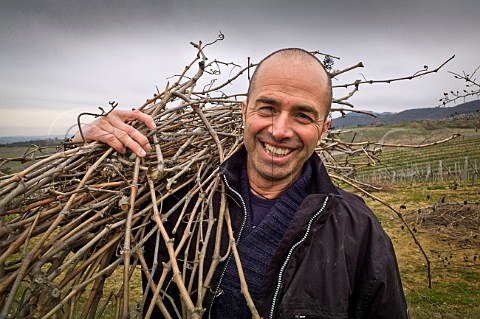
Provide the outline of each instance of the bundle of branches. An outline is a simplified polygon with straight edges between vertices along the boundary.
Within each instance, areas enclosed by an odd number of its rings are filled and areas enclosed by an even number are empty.
[[[177,260],[177,252],[186,245],[196,245],[198,263],[202,264],[207,245],[220,245],[218,238],[208,238],[214,227],[226,227],[230,236],[230,245],[242,278],[241,268],[225,204],[226,198],[222,195],[220,216],[214,219],[211,212],[213,193],[223,186],[218,174],[218,166],[242,145],[242,122],[239,98],[246,94],[228,94],[223,91],[235,80],[250,73],[251,64],[244,67],[215,60],[208,62],[204,52],[206,45],[192,43],[197,52],[195,57],[173,84],[167,84],[166,89],[147,101],[139,109],[153,117],[158,125],[156,131],[148,131],[142,123],[130,123],[148,137],[155,149],[144,158],[140,158],[131,153],[120,154],[100,143],[93,142],[43,158],[23,171],[0,178],[0,317],[57,318],[139,317],[144,309],[148,309],[147,317],[155,304],[161,308],[165,317],[202,317],[204,292],[218,263],[214,262],[208,271],[198,277],[198,283],[185,282]],[[343,176],[344,166],[332,160],[335,153],[370,152],[364,144],[345,143],[332,134],[320,148],[331,171]],[[146,264],[142,248],[145,242],[156,236],[165,242],[171,261],[160,266]],[[180,241],[172,241],[173,234],[166,231],[163,222],[176,209],[185,209],[195,195],[199,198],[192,210],[177,220],[186,224],[186,230]],[[336,86],[351,89],[349,93],[333,102],[343,106],[351,106],[347,100],[357,92],[359,85],[409,79],[437,71],[441,66],[435,70],[425,70],[408,77],[377,81],[358,81]],[[138,267],[148,279],[148,286],[154,295],[163,298],[133,300],[130,289],[133,280],[138,280]],[[170,297],[163,293],[170,284],[177,286],[182,296],[183,308],[168,314],[164,302]],[[164,201],[178,192],[186,184],[193,185],[187,194],[182,196],[174,206],[158,211]],[[359,64],[341,71],[330,70],[333,78],[363,65]],[[221,68],[230,68],[230,75],[222,81],[218,81]],[[246,301],[255,315],[256,311],[243,281]],[[122,282],[121,287],[105,289],[108,280]],[[204,238],[193,238],[192,233],[196,227],[205,227],[201,232]],[[333,57],[324,54],[326,66],[331,66]],[[151,280],[155,272],[161,273],[159,282]],[[345,112],[342,107],[334,111]]]

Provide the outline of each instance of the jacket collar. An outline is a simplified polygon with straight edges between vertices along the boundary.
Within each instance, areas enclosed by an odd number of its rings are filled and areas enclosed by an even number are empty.
[[[315,151],[309,159],[312,165],[313,170],[310,188],[310,194],[321,194],[328,195],[332,194],[336,195],[340,195],[330,178],[325,167],[317,153]],[[220,174],[226,178],[229,184],[237,190],[239,189],[241,172],[243,166],[247,159],[247,151],[243,145],[238,151],[220,165]]]

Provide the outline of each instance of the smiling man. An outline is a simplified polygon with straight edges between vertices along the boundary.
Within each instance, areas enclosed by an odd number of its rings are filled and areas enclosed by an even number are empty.
[[[294,181],[300,177],[303,165],[313,153],[329,126],[330,122],[327,118],[331,103],[331,86],[329,77],[318,60],[308,53],[298,50],[285,50],[277,52],[262,62],[255,72],[249,89],[247,102],[243,102],[243,116],[245,124],[244,133],[244,143],[248,153],[247,170],[250,186],[253,192],[263,197],[276,198]]]
[[[228,206],[246,281],[256,307],[263,318],[409,318],[394,251],[390,240],[371,211],[359,197],[335,187],[315,150],[330,125],[329,113],[332,99],[332,90],[330,77],[316,57],[301,49],[284,49],[273,53],[263,60],[255,70],[242,111],[244,126],[244,147],[224,162],[219,169],[228,193]],[[231,256],[217,267],[203,305],[206,318],[247,318],[252,317],[241,292],[238,270]],[[125,124],[125,120],[139,119],[152,129],[155,125],[149,117],[136,112],[121,113],[114,110],[109,116],[100,118],[84,131],[88,139],[101,140],[120,151],[130,148],[140,157],[151,149],[142,135]],[[156,252],[154,237],[144,245],[147,264],[152,265],[157,255],[159,264],[170,259],[164,245]],[[179,252],[179,264],[188,283],[193,261],[194,251]],[[171,297],[164,303],[171,313],[181,304],[180,295],[174,284],[170,284],[166,293]],[[164,225],[168,229],[173,229],[180,215],[179,211],[170,216]],[[224,227],[222,234],[222,256],[228,253],[228,235]],[[208,251],[204,271],[208,271],[213,251],[213,243]],[[175,242],[181,239],[183,231],[181,225],[175,234]],[[177,200],[163,202],[163,209],[168,210]],[[213,212],[218,215],[219,207],[217,203]],[[158,311],[153,318],[163,317]],[[220,203],[219,194],[213,202]]]

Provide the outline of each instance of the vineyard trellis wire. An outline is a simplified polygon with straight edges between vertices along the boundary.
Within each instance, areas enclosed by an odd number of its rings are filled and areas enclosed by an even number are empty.
[[[469,184],[474,185],[478,183],[479,177],[479,172],[477,160],[465,157],[463,161],[455,162],[453,166],[446,166],[441,159],[437,162],[429,162],[425,164],[406,163],[403,167],[394,169],[390,168],[380,168],[371,172],[360,175],[356,177],[357,180],[366,183],[389,183],[393,184],[398,183],[440,183],[448,181],[454,184]]]
[[[130,123],[148,137],[155,149],[143,159],[129,152],[123,155],[101,143],[93,142],[45,157],[20,172],[0,177],[0,318],[18,317],[33,318],[96,318],[104,314],[110,302],[114,302],[112,318],[140,317],[145,309],[147,319],[156,304],[166,317],[200,318],[204,311],[203,302],[213,274],[224,256],[219,256],[220,236],[210,238],[211,234],[227,230],[230,237],[229,245],[241,274],[241,267],[231,227],[226,196],[218,172],[218,165],[242,146],[241,100],[246,94],[226,94],[226,87],[249,74],[253,64],[244,67],[216,60],[209,61],[205,54],[206,44],[192,43],[196,51],[195,58],[173,82],[138,108],[154,118],[158,128],[150,131],[141,122]],[[372,162],[376,162],[375,151],[366,144],[341,141],[341,131],[337,130],[323,140],[318,150],[335,180],[346,182],[362,190],[362,185],[350,175],[352,168],[336,160],[336,154],[365,153]],[[347,94],[333,100],[340,107],[331,109],[337,112],[355,111],[349,101],[361,85],[407,80],[437,72],[449,59],[434,70],[423,69],[409,76],[385,80],[355,81],[333,87],[350,90]],[[164,242],[170,257],[169,262],[161,265],[147,264],[143,249],[144,242],[155,238]],[[130,282],[134,273],[139,267],[148,280],[147,286],[155,297],[139,301],[131,299]],[[186,265],[177,254],[185,245],[197,245],[194,269],[197,281],[183,277]],[[162,293],[167,285],[176,285],[182,297],[182,308],[169,313],[166,306],[170,298]],[[163,222],[178,208],[182,208],[182,216],[177,220],[185,230],[180,237],[164,228]],[[118,279],[123,270],[121,287],[108,297],[104,296],[106,281],[113,276]],[[187,194],[182,194],[173,207],[161,209],[164,202],[177,196],[187,183],[191,187]],[[206,248],[212,244],[215,252],[210,268],[202,269]],[[242,278],[243,292],[254,317],[258,317],[246,284]],[[213,216],[211,207],[218,190],[220,190],[220,216]],[[360,63],[342,70],[331,70],[331,76],[336,77],[364,65]],[[225,80],[218,81],[222,68],[236,71]],[[317,52],[331,65],[335,57]],[[157,271],[160,275],[160,281],[151,280]],[[188,206],[194,206],[193,211],[185,212]]]
[[[462,138],[451,142],[433,146],[427,151],[420,150],[415,148],[405,148],[399,149],[385,148],[382,152],[382,156],[381,160],[378,164],[356,172],[355,178],[359,181],[376,184],[381,183],[450,183],[458,185],[474,185],[478,183],[479,175],[478,161],[480,158],[480,152],[478,148],[478,142],[479,134],[473,131],[465,133]],[[358,157],[355,161],[351,161],[354,166],[358,163],[362,163],[362,157]]]

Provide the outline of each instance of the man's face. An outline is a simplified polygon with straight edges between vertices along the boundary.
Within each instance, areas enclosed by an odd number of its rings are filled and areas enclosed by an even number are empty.
[[[311,155],[328,128],[331,120],[324,121],[329,100],[327,76],[321,66],[297,57],[284,58],[275,56],[264,62],[256,77],[255,85],[249,97],[248,104],[243,103],[244,133],[244,143],[248,153],[247,170],[250,183],[265,187],[282,184],[289,185],[299,178],[304,163]]]

